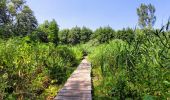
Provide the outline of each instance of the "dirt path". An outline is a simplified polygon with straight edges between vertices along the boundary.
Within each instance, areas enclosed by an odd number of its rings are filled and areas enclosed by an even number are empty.
[[[54,100],[92,100],[92,96],[91,91],[92,90],[91,83],[91,75],[90,77],[91,71],[91,65],[87,60],[86,58],[82,60],[82,61],[78,67],[72,74],[65,84],[63,88],[60,90],[58,94]]]

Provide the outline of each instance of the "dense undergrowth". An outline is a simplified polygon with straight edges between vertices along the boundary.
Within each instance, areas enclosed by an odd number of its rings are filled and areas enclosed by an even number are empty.
[[[118,38],[113,40],[106,44],[99,45],[93,50],[89,56],[93,66],[92,74],[93,78],[94,92],[94,99],[99,100],[107,99],[118,100],[126,100],[124,99],[137,100],[165,100],[170,98],[170,33],[163,29],[159,30],[136,30],[131,32],[131,35],[127,35],[126,38]],[[133,34],[134,37],[130,39]]]
[[[169,68],[170,64],[170,33],[162,28],[161,30],[138,30],[140,29],[135,30],[129,29],[118,31],[115,34],[111,39],[104,43],[100,43],[97,39],[92,39],[84,44],[70,45],[71,44],[65,45],[61,44],[57,45],[51,42],[45,43],[32,41],[28,37],[22,38],[11,38],[7,40],[0,40],[0,72],[2,73],[2,77],[0,80],[0,97],[6,100],[11,99],[16,99],[20,100],[31,99],[31,100],[38,99],[51,99],[55,96],[57,92],[62,86],[72,72],[78,64],[82,58],[84,56],[88,55],[89,59],[92,63],[92,74],[94,91],[93,98],[97,100],[109,99],[126,100],[124,99],[137,100],[155,100],[166,99],[170,98],[170,72]]]
[[[29,99],[33,100],[38,99],[51,99],[55,96],[57,92],[62,86],[72,72],[78,64],[82,58],[84,56],[88,55],[89,59],[92,63],[92,75],[94,92],[93,90],[93,98],[97,100],[109,99],[114,100],[112,99],[123,100],[127,99],[134,100],[160,100],[164,100],[170,98],[170,72],[169,68],[170,64],[170,33],[162,28],[161,30],[138,30],[140,29],[134,30],[129,29],[116,32],[112,39],[102,44],[95,39],[90,40],[84,44],[70,45],[63,45],[59,44],[58,46],[50,42],[46,43],[31,41],[28,37],[22,38],[13,38],[6,40],[0,40],[0,72],[2,73],[2,77],[0,80],[0,88],[1,98],[6,100],[10,99],[14,99],[22,100]]]
[[[77,49],[73,47],[63,46],[56,46],[52,43],[28,43],[30,42],[26,40],[28,39],[20,38],[13,38],[15,39],[10,39],[6,41],[5,40],[1,40],[0,45],[0,72],[2,76],[0,79],[0,99],[9,100],[16,100],[14,99],[23,100],[36,100],[40,99],[41,100],[53,98],[72,72],[76,67],[79,62],[82,58],[82,53]]]

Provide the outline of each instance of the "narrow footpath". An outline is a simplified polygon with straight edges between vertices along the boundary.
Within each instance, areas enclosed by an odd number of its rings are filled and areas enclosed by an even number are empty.
[[[92,91],[91,78],[91,66],[90,62],[88,62],[86,58],[85,59],[84,58],[78,67],[72,74],[65,84],[63,88],[59,91],[58,95],[56,96],[54,100],[92,100],[92,96],[91,89]]]

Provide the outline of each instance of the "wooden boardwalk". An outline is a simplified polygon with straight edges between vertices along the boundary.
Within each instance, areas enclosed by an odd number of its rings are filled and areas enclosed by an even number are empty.
[[[86,58],[82,60],[82,61],[78,67],[72,74],[65,84],[63,88],[59,91],[58,95],[56,96],[54,100],[92,100],[92,96],[91,89],[92,91],[91,82],[91,65],[86,59]]]

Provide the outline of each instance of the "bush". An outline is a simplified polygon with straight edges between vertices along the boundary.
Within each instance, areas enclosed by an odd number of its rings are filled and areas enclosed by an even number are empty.
[[[76,57],[77,60],[78,58],[79,62],[83,57],[83,51],[79,45],[75,46],[74,46],[70,48],[73,52]]]
[[[24,99],[44,99],[50,96],[54,97],[55,95],[54,94],[59,90],[59,86],[64,83],[75,68],[74,67],[75,65],[76,67],[79,61],[74,54],[74,51],[68,47],[62,46],[54,47],[56,46],[52,43],[45,44],[41,43],[27,43],[26,40],[18,38],[14,38],[16,39],[11,39],[7,41],[2,41],[0,44],[0,72],[2,76],[1,75],[0,84],[0,98],[7,99],[13,98]],[[51,90],[49,89],[55,90],[50,92],[46,92],[46,90]]]

